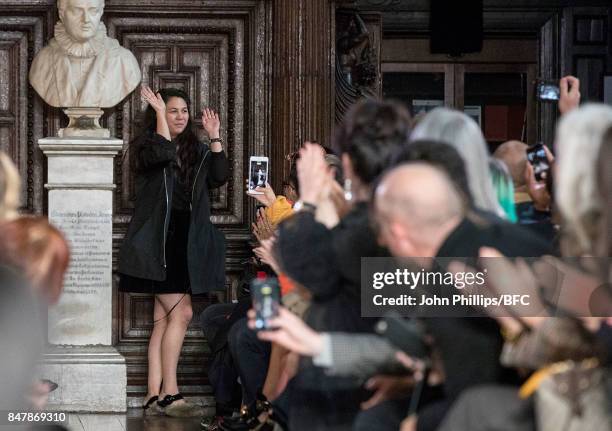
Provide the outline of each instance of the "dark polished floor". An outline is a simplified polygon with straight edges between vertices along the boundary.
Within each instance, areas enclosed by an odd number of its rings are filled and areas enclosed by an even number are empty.
[[[165,416],[152,416],[142,417],[142,409],[129,409],[126,414],[69,414],[67,423],[64,425],[71,431],[180,431],[199,431],[201,418],[173,418]]]

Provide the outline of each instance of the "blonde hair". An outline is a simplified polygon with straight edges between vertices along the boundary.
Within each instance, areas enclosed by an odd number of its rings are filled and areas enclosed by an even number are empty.
[[[555,146],[557,151],[555,185],[555,201],[563,220],[564,243],[563,241],[564,253],[577,256],[594,253],[595,242],[599,233],[598,227],[604,208],[599,188],[597,173],[597,160],[604,134],[608,128],[612,127],[612,108],[602,104],[587,104],[563,116],[557,127]]]
[[[0,220],[9,220],[17,217],[20,204],[21,181],[17,168],[8,155],[4,152],[0,150]]]

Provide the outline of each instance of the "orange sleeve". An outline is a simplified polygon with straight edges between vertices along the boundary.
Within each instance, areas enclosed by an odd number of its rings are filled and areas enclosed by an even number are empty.
[[[293,214],[293,210],[291,205],[287,199],[283,196],[277,196],[277,198],[273,204],[265,209],[266,216],[272,225],[276,225]]]
[[[278,275],[278,278],[281,291],[281,295],[283,296],[292,291],[295,287],[293,283],[287,276],[282,273]]]

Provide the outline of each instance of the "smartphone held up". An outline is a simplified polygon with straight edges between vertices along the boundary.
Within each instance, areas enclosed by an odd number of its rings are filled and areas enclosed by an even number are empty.
[[[536,96],[539,101],[546,102],[555,102],[559,101],[560,95],[560,89],[557,81],[539,80],[536,83]]]
[[[264,194],[261,192],[256,190],[257,187],[265,187],[265,185],[268,181],[269,163],[268,157],[251,156],[249,160],[249,169],[248,192],[250,194]]]
[[[256,278],[251,281],[251,295],[253,308],[256,314],[255,321],[255,326],[256,330],[270,330],[275,328],[270,325],[270,320],[278,316],[279,312],[280,296],[280,289],[276,278],[266,276],[265,272],[259,272]]]
[[[527,158],[528,162],[532,165],[536,181],[540,182],[546,180],[550,170],[550,166],[548,160],[546,152],[542,143],[538,143],[527,148]]]

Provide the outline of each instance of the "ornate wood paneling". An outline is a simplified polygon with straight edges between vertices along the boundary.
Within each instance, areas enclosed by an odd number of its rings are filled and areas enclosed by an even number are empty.
[[[572,74],[579,78],[581,83],[581,101],[603,101],[603,76],[612,73],[612,46],[607,46],[611,43],[609,34],[610,24],[610,14],[611,8],[595,7],[585,8],[566,8],[563,12],[562,38],[563,44],[561,69],[564,74]]]
[[[250,252],[246,244],[249,236],[253,202],[247,200],[243,190],[244,173],[250,154],[270,152],[267,111],[261,108],[269,105],[270,91],[266,69],[269,53],[264,36],[269,27],[266,2],[254,1],[216,2],[164,7],[151,5],[134,8],[138,1],[132,2],[132,6],[107,4],[104,18],[110,35],[118,39],[122,45],[133,52],[141,66],[143,82],[153,88],[173,87],[185,90],[192,100],[192,113],[199,113],[204,107],[211,107],[219,112],[222,122],[222,132],[231,170],[229,183],[212,193],[213,220],[225,233],[227,241],[226,273],[226,293],[219,299],[227,301],[235,297],[235,286],[242,270],[241,262]],[[127,357],[129,396],[136,396],[146,389],[146,347],[152,324],[151,320],[153,303],[149,295],[119,294],[116,306],[116,339],[118,350]],[[113,134],[124,141],[124,154],[116,159],[115,238],[115,258],[133,210],[134,187],[127,149],[141,126],[146,107],[136,91],[107,115],[107,124]],[[208,393],[206,370],[208,349],[199,329],[197,315],[217,297],[193,299],[194,318],[188,330],[179,367],[179,383],[185,393]],[[199,137],[205,136],[199,115],[193,114]]]
[[[284,156],[297,148],[306,140],[315,141],[328,146],[333,127],[333,94],[334,24],[333,20],[335,5],[334,0],[312,0],[306,1],[284,0],[273,0],[273,55],[272,72],[273,76],[272,121],[272,142],[271,163],[276,176],[272,178],[272,183],[276,190],[280,190],[283,179],[288,175],[289,165]]]
[[[381,96],[382,78],[380,67],[381,59],[382,24],[380,13],[359,13],[353,10],[337,10],[336,15],[336,48],[335,71],[336,86],[335,97],[335,122],[340,122],[349,108],[359,100],[363,98]]]
[[[14,2],[1,5],[2,9],[0,16],[0,148],[8,153],[17,165],[23,181],[22,194],[22,204],[26,211],[41,214],[44,208],[44,158],[36,143],[48,130],[43,104],[28,83],[28,72],[35,53],[42,47],[48,35],[52,16],[45,2],[31,2],[25,1],[18,4]]]

